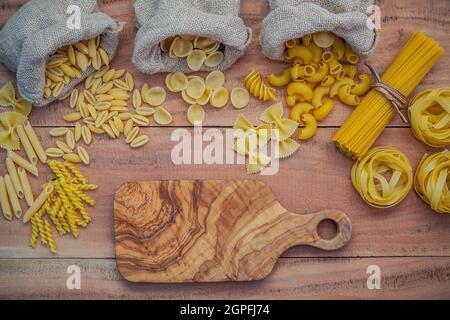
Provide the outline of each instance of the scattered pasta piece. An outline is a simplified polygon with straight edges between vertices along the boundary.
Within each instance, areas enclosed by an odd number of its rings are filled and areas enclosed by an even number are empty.
[[[224,60],[224,56],[223,52],[219,51],[217,51],[208,55],[204,62],[205,66],[212,68],[219,66],[223,61]]]
[[[158,106],[162,105],[165,102],[167,94],[163,87],[153,87],[147,91],[145,96],[145,100],[149,105],[154,106]]]
[[[417,139],[432,147],[446,147],[450,145],[450,88],[440,88],[438,89],[432,89],[421,92],[414,97],[408,110],[411,123],[411,128],[414,135]]]
[[[32,104],[24,99],[20,97],[21,98],[16,99],[15,89],[11,82],[7,82],[0,90],[0,107],[12,107],[13,111],[21,114],[26,117],[30,114],[32,108]]]
[[[418,167],[415,175],[414,186],[416,192],[423,201],[429,205],[432,209],[438,213],[450,213],[450,192],[448,180],[450,175],[450,151],[444,149],[444,151],[430,155],[426,154],[422,159]]]
[[[9,150],[16,150],[20,148],[20,141],[16,131],[17,126],[25,124],[27,118],[21,114],[13,111],[9,112],[0,113],[0,147]]]
[[[377,147],[372,149],[360,160],[353,165],[352,172],[352,180],[353,186],[367,204],[377,208],[388,208],[396,205],[402,201],[407,195],[411,189],[413,184],[413,177],[411,165],[409,161],[405,155],[396,149],[389,147]]]
[[[278,131],[278,140],[282,141],[286,140],[294,134],[298,126],[297,122],[290,119],[283,119],[283,107],[282,103],[276,103],[265,110],[261,115],[259,119],[265,123],[272,124]]]
[[[259,99],[263,101],[276,100],[277,98],[275,89],[268,87],[264,82],[260,74],[254,70],[245,77],[244,81],[249,92],[254,96]]]
[[[193,99],[198,99],[202,97],[206,89],[206,86],[204,81],[200,78],[193,78],[188,81],[188,85],[186,89],[186,94]]]
[[[212,106],[216,108],[221,108],[225,106],[228,102],[229,98],[229,94],[228,90],[224,87],[219,87],[213,91],[210,101],[211,105]]]
[[[202,124],[205,118],[205,112],[203,107],[199,105],[195,104],[190,106],[187,113],[187,117],[189,122],[194,125],[198,124]]]
[[[154,115],[153,115],[155,122],[159,124],[160,125],[167,125],[171,123],[172,121],[172,116],[166,109],[161,106],[157,107],[156,107]]]
[[[223,86],[225,83],[225,76],[223,72],[219,71],[214,71],[210,73],[209,73],[206,78],[205,81],[206,86],[214,90],[218,88]]]
[[[238,109],[242,109],[248,106],[250,100],[250,96],[248,91],[244,88],[236,87],[238,88],[233,88],[231,92],[231,102],[234,108]]]

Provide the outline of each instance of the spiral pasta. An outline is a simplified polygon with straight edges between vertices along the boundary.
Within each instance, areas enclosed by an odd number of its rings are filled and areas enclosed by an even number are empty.
[[[432,147],[445,147],[450,145],[450,87],[445,88],[431,89],[417,94],[412,101],[408,110],[411,123],[411,128],[414,135],[417,139]]]
[[[275,89],[270,87],[265,84],[262,78],[260,73],[254,70],[245,77],[244,81],[249,92],[254,96],[259,99],[263,101],[276,100],[277,98]]]
[[[450,150],[444,150],[444,151],[430,155],[425,154],[419,165],[415,175],[414,187],[416,192],[423,201],[430,205],[433,210],[439,213],[450,213],[450,193],[449,188],[450,166]]]
[[[397,205],[406,197],[413,185],[413,177],[411,165],[406,156],[397,149],[389,147],[377,147],[372,149],[360,160],[353,165],[352,172],[352,182],[355,189],[366,203],[377,208],[388,208]]]

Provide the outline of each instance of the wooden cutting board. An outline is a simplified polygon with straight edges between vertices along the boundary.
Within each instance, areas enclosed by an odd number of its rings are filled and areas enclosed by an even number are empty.
[[[327,210],[311,214],[298,214],[287,211],[277,200],[274,194],[265,183],[257,181],[240,181],[200,180],[198,181],[148,181],[124,184],[115,194],[114,209],[116,257],[119,271],[128,281],[162,283],[236,281],[247,281],[265,278],[272,270],[279,256],[289,248],[298,245],[309,245],[325,250],[336,250],[345,245],[351,237],[351,221],[345,213],[335,210]],[[328,219],[333,220],[337,226],[337,234],[333,239],[327,240],[321,238],[316,229],[320,222]]]

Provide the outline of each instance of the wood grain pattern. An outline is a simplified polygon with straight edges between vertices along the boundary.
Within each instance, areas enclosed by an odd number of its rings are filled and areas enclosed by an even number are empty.
[[[260,280],[266,277],[272,270],[279,256],[289,248],[298,245],[307,245],[326,250],[336,250],[344,246],[351,237],[351,221],[345,213],[332,209],[310,214],[298,214],[292,213],[283,208],[267,185],[261,181],[227,180],[180,180],[176,181],[150,181],[134,182],[123,185],[116,193],[114,201],[116,256],[119,271],[127,280],[135,282],[207,282]],[[336,235],[331,239],[324,239],[319,236],[317,227],[323,220],[331,220],[338,226]]]
[[[450,299],[450,258],[413,258],[380,258],[281,258],[275,267],[273,274],[264,280],[253,282],[239,282],[171,284],[156,284],[134,283],[126,281],[119,273],[114,259],[0,259],[0,299],[190,299],[194,300],[215,299],[354,299]],[[81,290],[66,289],[67,268],[72,265],[80,266],[81,273]],[[367,268],[371,265],[378,265],[381,270],[381,290],[371,290],[367,288]]]
[[[397,207],[381,212],[365,205],[353,190],[348,176],[352,162],[336,152],[330,139],[337,126],[341,125],[353,109],[338,104],[330,117],[319,125],[322,129],[314,140],[304,144],[296,156],[283,162],[276,176],[249,178],[261,179],[270,185],[280,202],[293,212],[313,212],[335,207],[348,213],[353,223],[352,241],[342,249],[331,253],[303,246],[288,250],[282,257],[305,257],[301,258],[282,258],[272,276],[262,282],[230,284],[144,285],[125,282],[117,271],[114,260],[112,201],[116,189],[126,181],[169,179],[248,179],[240,165],[218,166],[176,166],[170,163],[170,128],[150,128],[142,131],[151,136],[150,144],[139,152],[132,152],[122,143],[99,137],[88,149],[94,160],[89,168],[82,168],[89,178],[101,187],[94,195],[98,204],[92,212],[94,219],[88,229],[83,231],[77,240],[70,237],[58,238],[58,255],[56,260],[43,246],[33,249],[28,246],[30,228],[20,223],[0,222],[0,298],[137,298],[141,299],[272,298],[298,299],[323,298],[450,298],[449,286],[450,224],[448,217],[435,214],[412,193]],[[378,0],[377,4],[381,7],[382,25],[376,50],[369,61],[381,72],[387,67],[411,33],[419,29],[440,42],[446,51],[446,55],[420,85],[417,90],[448,85],[450,71],[449,54],[450,0]],[[262,56],[258,42],[261,23],[267,12],[267,0],[242,0],[241,11],[245,23],[253,29],[254,37],[247,54],[226,73],[229,86],[242,85],[243,73],[255,68],[266,74],[283,69],[284,63],[272,62]],[[100,7],[115,18],[127,22],[113,67],[130,69],[137,78],[138,85],[146,82],[153,86],[163,84],[164,75],[150,76],[138,73],[130,62],[135,32],[132,0],[99,0]],[[399,119],[395,119],[376,144],[394,146],[406,153],[415,167],[423,153],[434,151],[417,142]],[[38,131],[47,147],[55,144],[46,134],[49,128],[66,124],[61,116],[69,111],[67,103],[56,103],[33,111],[31,118],[33,125],[49,127]],[[230,127],[238,113],[232,107],[218,111],[207,109],[207,126]],[[68,291],[65,286],[67,266],[74,263],[81,265],[83,276],[82,291]],[[171,94],[165,106],[174,114],[174,126],[188,126],[185,116],[185,107],[179,96]],[[372,263],[383,268],[382,290],[368,290],[365,284],[367,278],[366,269]],[[0,4],[0,25],[4,24],[27,0],[2,0]],[[250,106],[242,111],[254,123],[266,105],[252,99]],[[0,64],[0,85],[15,79],[14,75]],[[32,181],[35,193],[50,174],[44,169],[40,177]],[[3,151],[0,156],[0,173],[5,174]]]

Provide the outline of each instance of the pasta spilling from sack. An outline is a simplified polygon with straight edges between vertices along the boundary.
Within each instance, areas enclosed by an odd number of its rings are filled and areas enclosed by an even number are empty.
[[[398,204],[407,196],[413,185],[413,177],[411,165],[407,157],[397,149],[389,147],[377,147],[372,149],[360,160],[355,163],[352,168],[352,182],[355,189],[366,203],[377,208],[389,208]]]
[[[381,93],[373,89],[368,94],[334,136],[333,140],[339,149],[347,156],[354,159],[361,159],[375,142],[396,113],[396,110],[388,99]],[[406,97],[413,92],[416,87],[443,55],[443,48],[434,40],[420,32],[416,32],[409,39],[395,59],[383,75],[381,80],[388,86],[397,90]]]
[[[166,54],[171,58],[176,59],[180,58],[185,59],[189,68],[193,71],[199,71],[204,66],[210,68],[214,68],[220,65],[224,58],[223,47],[220,42],[214,40],[207,37],[190,35],[182,35],[170,37],[160,42],[160,48],[162,52]]]
[[[44,98],[55,97],[60,97],[66,85],[73,79],[82,77],[82,73],[91,65],[95,70],[100,70],[104,66],[108,66],[110,62],[110,59],[106,51],[100,46],[101,40],[101,36],[97,36],[97,37],[87,40],[80,41],[72,45],[68,45],[61,48],[57,49],[55,54],[50,57],[46,65],[45,76],[46,76],[45,81]]]
[[[218,70],[210,72],[205,78],[194,75],[188,76],[181,72],[168,73],[165,80],[166,87],[170,92],[177,93],[181,93],[182,99],[190,105],[187,112],[187,119],[192,124],[202,124],[206,116],[205,108],[208,104],[215,108],[224,108],[231,99],[232,105],[237,109],[245,108],[249,102],[249,96],[248,91],[244,88],[234,88],[230,94],[227,88],[224,87],[226,79],[224,73]]]
[[[290,138],[294,133],[297,128],[297,123],[289,119],[283,118],[283,107],[280,102],[269,107],[261,115],[259,120],[265,123],[255,128],[246,117],[240,114],[236,120],[233,129],[233,135],[236,140],[234,145],[234,149],[238,154],[246,157],[247,161],[246,168],[248,174],[255,174],[261,172],[270,164],[273,159],[284,159],[293,155],[299,148],[299,144]],[[271,150],[272,152],[271,156],[268,155],[269,142],[272,142]]]
[[[450,213],[450,151],[444,149],[444,151],[430,155],[425,154],[419,165],[415,175],[414,187],[416,192],[423,201],[429,205],[430,205],[433,210],[439,213]]]
[[[267,77],[269,84],[275,87],[282,87],[287,86],[287,93],[286,102],[292,108],[290,118],[295,121],[304,125],[299,135],[299,140],[307,140],[312,138],[317,132],[318,121],[323,121],[332,111],[334,107],[333,98],[337,98],[346,105],[357,106],[360,102],[360,96],[365,95],[371,88],[371,77],[367,74],[357,75],[356,64],[360,63],[360,58],[343,39],[329,32],[320,32],[312,35],[307,35],[299,39],[292,39],[286,42],[285,58],[292,63],[292,67],[286,68],[281,74],[272,74]]]
[[[446,88],[430,89],[417,94],[411,102],[409,109],[408,109],[412,132],[417,139],[432,147],[446,147],[450,145],[450,87]]]

